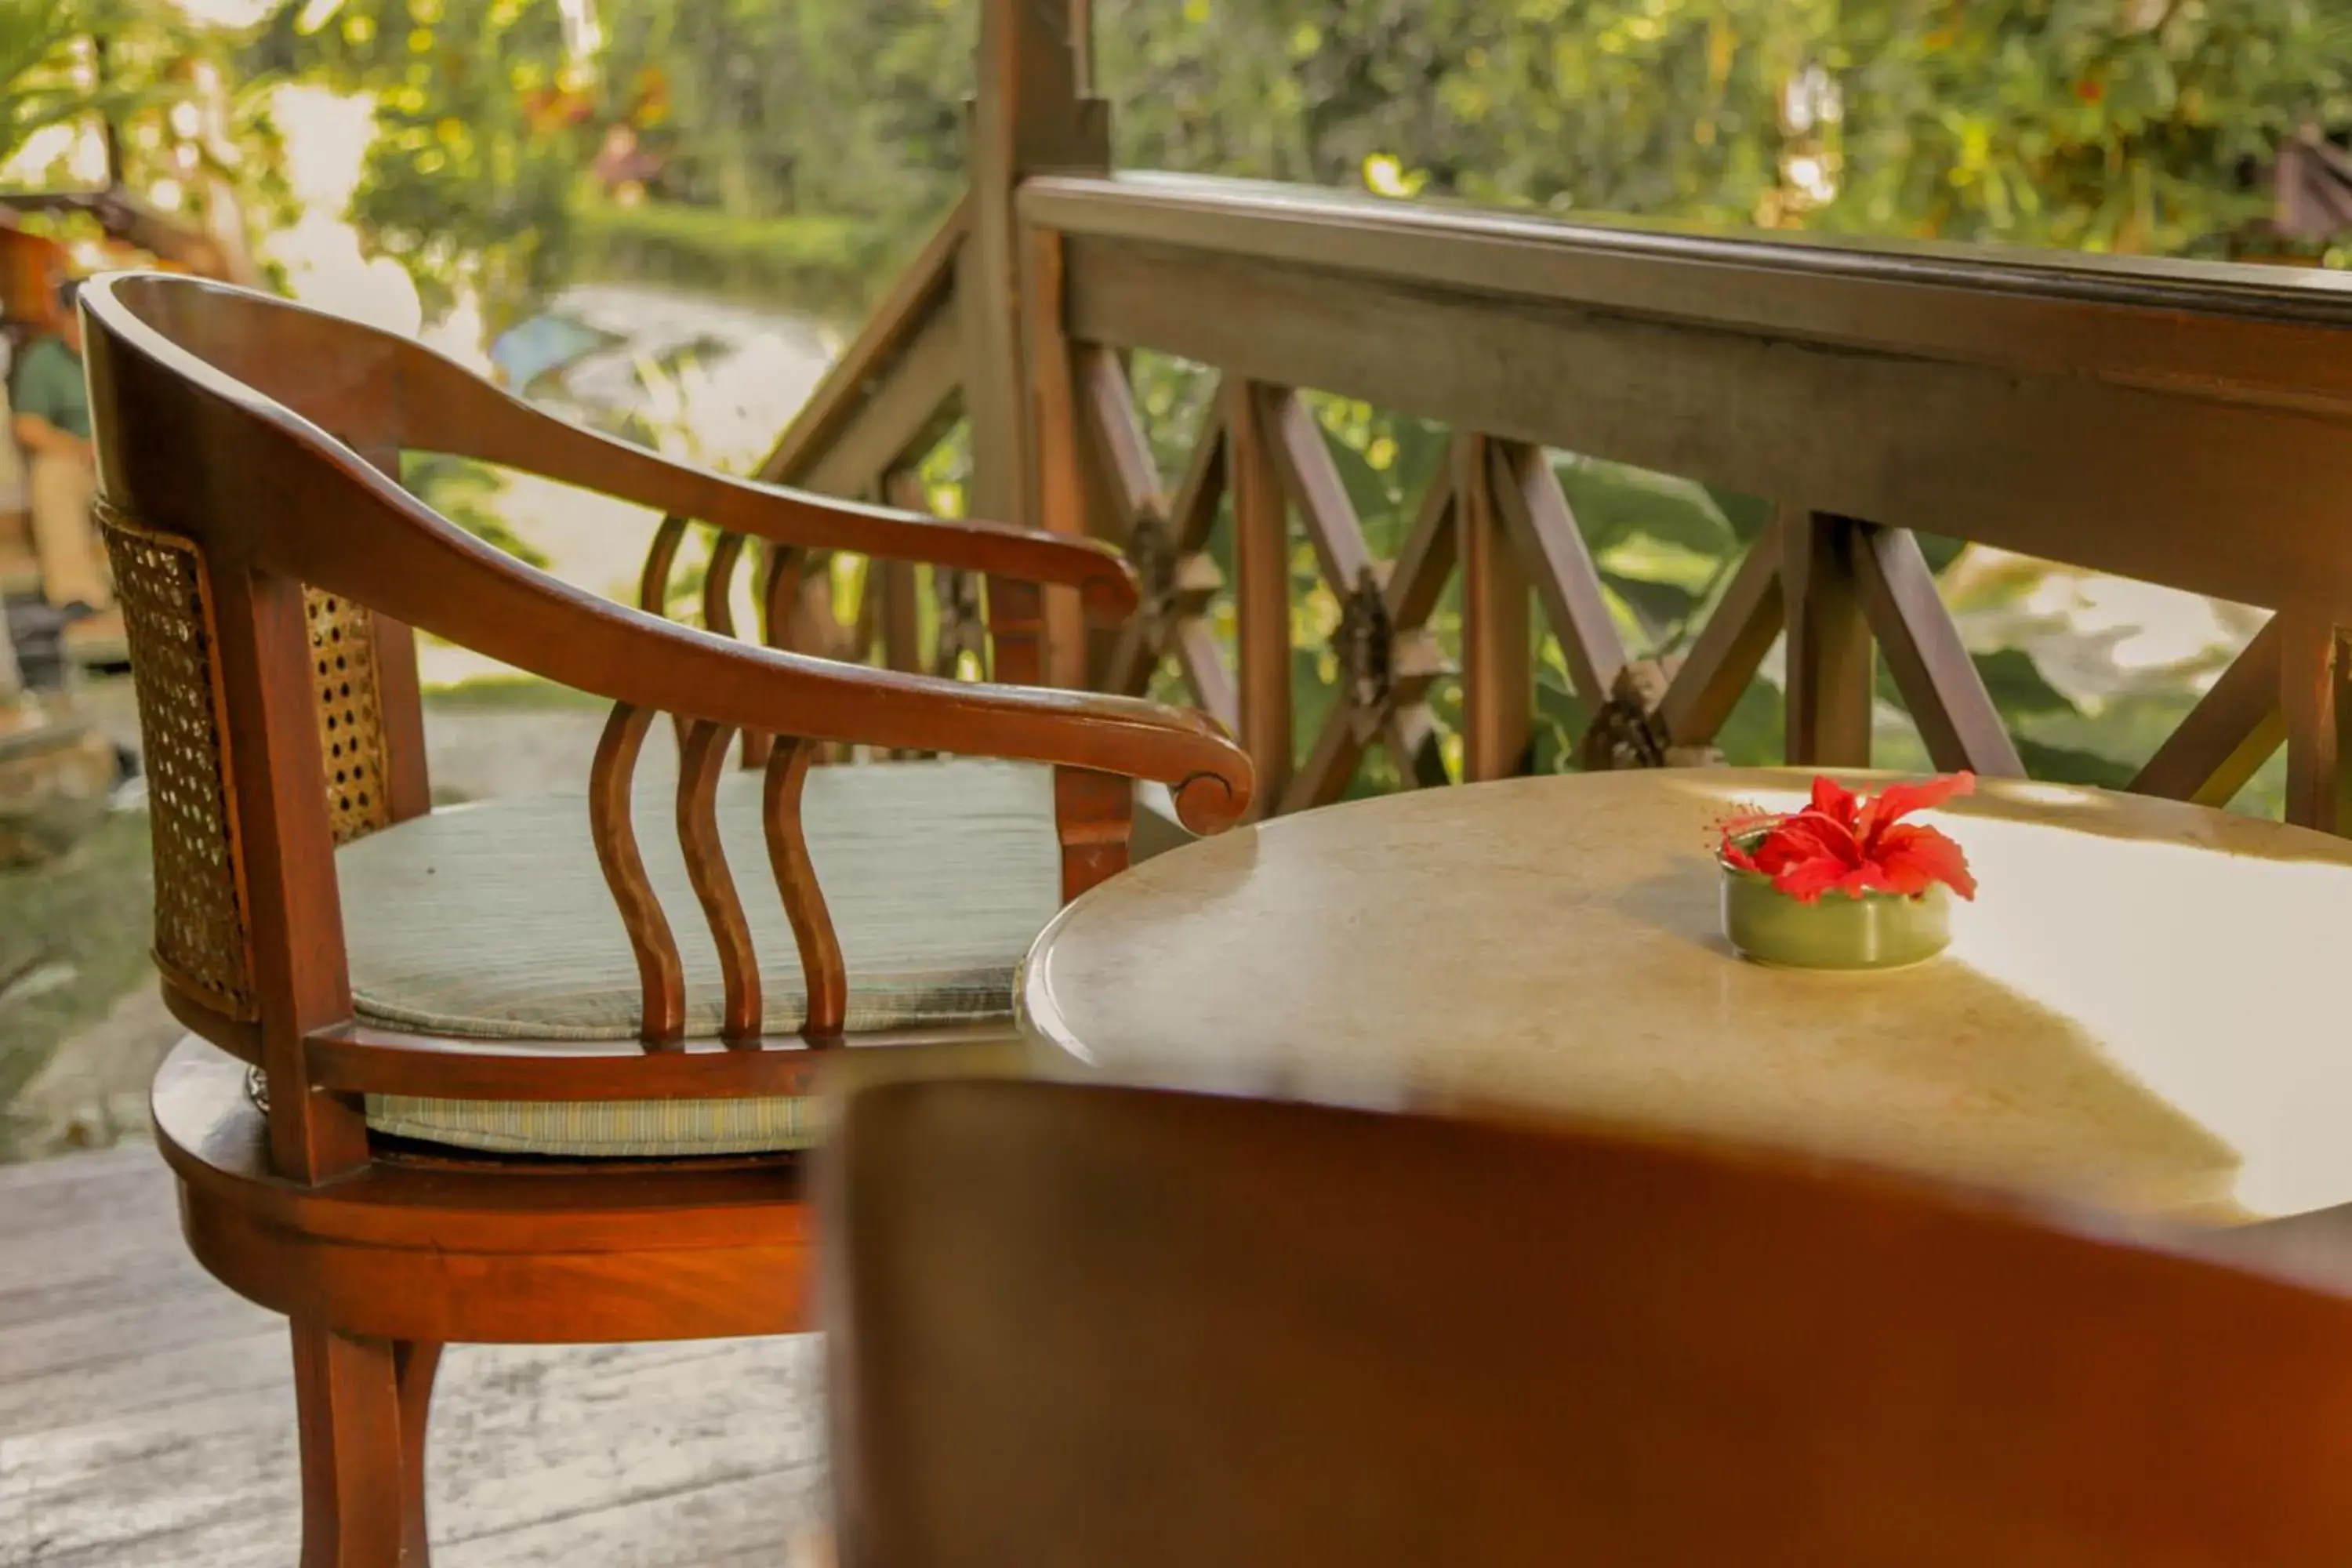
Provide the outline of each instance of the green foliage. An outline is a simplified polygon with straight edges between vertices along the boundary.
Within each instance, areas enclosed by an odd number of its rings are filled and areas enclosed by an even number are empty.
[[[961,181],[964,99],[971,92],[974,7],[959,0],[670,0],[664,5],[608,7],[614,33],[606,61],[605,112],[630,120],[646,148],[664,158],[657,193],[667,199],[752,217],[823,214],[920,227],[952,201]]]
[[[586,276],[614,276],[723,293],[792,299],[803,309],[821,313],[851,312],[864,305],[870,291],[889,282],[887,269],[879,264],[876,232],[861,220],[835,216],[748,217],[715,208],[648,201],[627,206],[599,199],[585,199],[572,209],[576,269]]]
[[[1996,240],[2088,250],[2167,253],[2216,251],[2267,211],[2268,195],[2251,174],[2283,141],[2307,127],[2343,127],[2352,108],[2352,13],[2338,0],[2273,0],[2241,5],[2154,0],[1846,0],[1838,30],[1821,58],[1843,79],[1843,190],[1821,221],[1848,231]]]
[[[90,94],[72,79],[73,51],[84,34],[88,7],[78,0],[6,0],[0,4],[0,161],[14,156],[34,134],[50,125],[80,119],[90,111]]]
[[[2265,205],[2258,168],[2284,136],[2352,121],[2352,0],[1096,0],[1097,89],[1110,100],[1116,154],[1122,163],[1367,187],[1561,213],[2170,254],[2227,253],[2247,243]],[[382,132],[355,214],[377,244],[412,267],[435,303],[463,281],[484,287],[501,321],[577,267],[775,293],[816,310],[871,297],[958,188],[976,0],[700,0],[605,8],[611,38],[586,56],[566,40],[556,0],[297,0],[273,23],[268,47],[382,92]],[[1646,656],[1685,648],[1767,516],[1765,500],[1563,453],[1554,458],[1629,649]],[[2021,649],[1978,660],[2032,763],[2056,777],[2112,782],[2193,695],[2187,682],[2079,707]],[[1393,555],[1445,450],[1444,432],[1388,412],[1319,395],[1311,400],[1375,554]],[[1339,610],[1302,539],[1293,554],[1295,671],[1303,736],[1336,694],[1328,637]],[[1164,472],[1181,472],[1210,383],[1196,368],[1137,355],[1137,391]],[[1549,642],[1537,669],[1539,764],[1564,763],[1587,718]],[[1779,754],[1778,695],[1761,682],[1738,706],[1721,739],[1735,760]],[[612,146],[650,156],[620,202],[594,194],[583,171]],[[1882,693],[1888,760],[1915,760],[1919,747],[1890,684]],[[951,442],[926,471],[938,501],[954,500],[964,458]],[[1459,605],[1449,594],[1432,621],[1441,645],[1459,646]],[[1961,558],[1958,541],[1921,539],[1931,569]],[[1393,782],[1376,752],[1357,787]],[[1449,720],[1458,696],[1442,682],[1435,709]]]
[[[377,131],[350,214],[374,247],[401,262],[415,279],[428,315],[445,310],[461,289],[477,290],[494,330],[521,316],[563,279],[569,265],[572,191],[591,153],[587,67],[571,58],[560,0],[289,0],[253,44],[247,68],[314,74],[345,89],[375,92]]]
[[[401,454],[401,479],[404,487],[425,504],[478,538],[530,565],[544,568],[550,563],[547,556],[517,533],[506,522],[494,505],[504,481],[496,468],[472,459],[439,454],[411,451]]]

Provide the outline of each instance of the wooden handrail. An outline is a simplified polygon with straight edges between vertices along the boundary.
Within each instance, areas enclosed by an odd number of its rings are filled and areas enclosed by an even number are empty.
[[[2292,602],[2352,620],[2352,531],[2335,521],[2352,483],[2352,296],[2338,279],[2207,264],[1978,257],[1954,247],[1874,251],[1811,242],[1698,237],[1221,180],[1126,175],[1033,178],[1020,194],[1026,221],[1063,237],[1066,332],[1074,342],[1166,351],[1255,381],[1318,388],[1498,437],[1573,449],[1895,527],[1926,530],[2269,608]]]
[[[1280,263],[1627,315],[1758,331],[1769,336],[1986,363],[2011,363],[2306,406],[2352,401],[2352,361],[2316,354],[2303,330],[2352,327],[2352,278],[2324,270],[1818,235],[1727,234],[1646,220],[1569,219],[1427,199],[1406,202],[1339,190],[1211,176],[1127,171],[1106,176],[1040,175],[1023,184],[1018,203],[1024,221],[1074,238],[1154,244],[1243,261]]]

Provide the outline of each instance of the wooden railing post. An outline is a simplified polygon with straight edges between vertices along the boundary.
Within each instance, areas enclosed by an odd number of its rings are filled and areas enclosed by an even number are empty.
[[[1463,779],[1465,784],[1512,776],[1527,771],[1532,729],[1534,691],[1531,587],[1524,566],[1511,545],[1494,494],[1488,439],[1480,435],[1456,437],[1454,485],[1463,573],[1464,713]]]
[[[1255,384],[1235,378],[1223,384],[1227,475],[1233,504],[1241,743],[1252,758],[1257,779],[1255,815],[1264,816],[1279,810],[1294,769],[1295,748],[1291,686],[1289,541],[1286,502],[1273,449],[1265,396]]]
[[[2280,693],[2287,752],[2286,821],[2336,834],[2352,833],[2352,636],[2327,613],[2292,606],[2280,611]]]
[[[1021,181],[1037,173],[1097,173],[1108,169],[1108,118],[1102,103],[1090,96],[1090,18],[1089,0],[983,0],[968,161],[972,206],[971,233],[960,256],[957,291],[963,315],[965,403],[973,450],[972,501],[975,513],[1024,524],[1078,531],[1083,524],[1082,483],[1075,469],[1078,447],[1074,430],[1064,431],[1050,453],[1040,448],[1040,419],[1068,422],[1066,349],[1060,337],[1058,278],[1035,276],[1019,229],[1014,200]],[[1049,654],[1048,676],[1074,683],[1084,676],[1082,626],[1074,597],[1056,592],[1048,605],[1049,637],[1076,649]],[[1040,382],[1031,356],[1043,351],[1059,358],[1045,385],[1064,389],[1049,409],[1040,410]],[[1040,328],[1024,320],[1034,309],[1057,318]],[[1038,472],[1049,461],[1057,469],[1047,481]],[[1059,237],[1045,236],[1058,259]]]
[[[1870,762],[1874,651],[1861,595],[1856,562],[1859,525],[1847,519],[1824,513],[1790,510],[1782,521],[1782,592],[1786,619],[1786,758],[1791,764],[1862,767]]]

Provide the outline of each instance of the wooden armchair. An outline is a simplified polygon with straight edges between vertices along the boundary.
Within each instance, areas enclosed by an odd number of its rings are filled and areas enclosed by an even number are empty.
[[[1215,832],[1246,807],[1250,764],[1210,721],[1138,700],[930,679],[764,650],[604,602],[511,561],[432,513],[381,470],[403,447],[453,452],[544,473],[772,542],[942,562],[986,574],[1002,637],[1034,637],[1040,584],[1072,585],[1103,616],[1132,608],[1134,585],[1116,554],[1084,542],[835,503],[690,469],[547,418],[411,342],[255,294],[184,279],[125,274],[83,293],[104,524],[125,608],[152,784],[158,963],[172,1011],[194,1031],[158,1076],[155,1117],[197,1258],[227,1285],[292,1319],[301,1422],[306,1568],[424,1563],[424,1415],[440,1344],[452,1341],[602,1341],[805,1330],[811,1237],[794,1153],[816,1136],[813,1093],[829,1079],[904,1068],[920,1046],[987,1054],[1009,1041],[1013,969],[1056,907],[1125,866],[1135,779],[1165,784],[1187,827]],[[424,629],[615,704],[581,793],[430,810],[411,628]],[[675,799],[636,805],[632,784],[641,744],[658,714],[681,722]],[[836,741],[989,759],[812,770],[812,747]],[[774,738],[763,774],[724,766],[738,731]]]
[[[824,1216],[841,1568],[1360,1568],[1368,1564],[1738,1568],[2204,1568],[2352,1563],[2352,1297],[2245,1271],[2086,1219],[1785,1153],[1669,1143],[1594,1127],[1535,1127],[1077,1085],[925,1081],[859,1095],[829,1152]]]

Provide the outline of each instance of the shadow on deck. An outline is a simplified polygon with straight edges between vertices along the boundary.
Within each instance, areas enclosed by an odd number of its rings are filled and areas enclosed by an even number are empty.
[[[299,1555],[299,1497],[289,1353],[282,1321],[220,1288],[190,1259],[177,1233],[172,1182],[152,1147],[139,1146],[0,1169],[0,1568],[283,1568]],[[437,1387],[428,1464],[435,1563],[441,1568],[784,1563],[824,1508],[820,1341],[803,1338],[605,1347],[459,1347],[449,1352]]]

